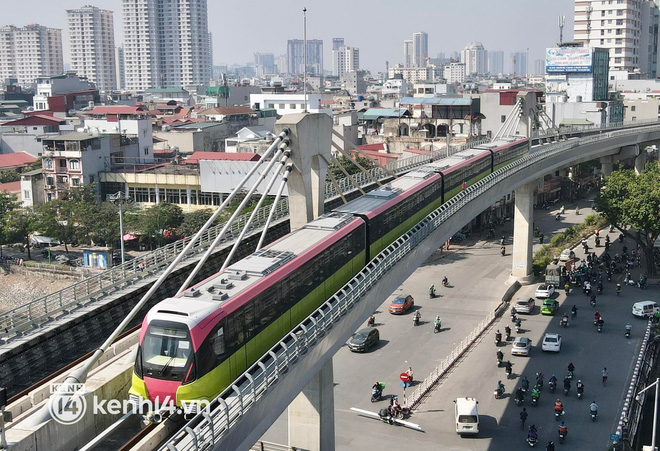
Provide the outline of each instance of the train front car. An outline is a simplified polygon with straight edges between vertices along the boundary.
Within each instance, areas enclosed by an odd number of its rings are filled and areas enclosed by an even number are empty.
[[[174,298],[165,299],[151,309],[143,322],[129,397],[134,405],[166,404],[176,405],[193,412],[218,395],[292,329],[339,289],[365,266],[366,228],[364,221],[347,214],[330,213],[315,220],[203,281]]]

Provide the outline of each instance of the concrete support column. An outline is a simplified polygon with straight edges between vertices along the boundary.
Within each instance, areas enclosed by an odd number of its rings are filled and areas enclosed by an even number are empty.
[[[291,151],[291,161],[296,169],[288,177],[288,187],[290,211],[290,224],[291,230],[296,230],[324,213],[325,187],[325,181],[328,165],[331,159],[331,148],[332,118],[324,113],[303,113],[285,115],[275,123],[275,134],[282,132],[285,128],[289,128],[289,147]]]
[[[613,168],[613,157],[611,156],[606,156],[608,157],[604,157],[600,158],[601,168],[601,173],[602,173],[604,177],[608,177],[612,174]]]
[[[513,245],[513,252],[512,277],[522,283],[531,282],[532,270],[533,210],[533,194],[538,184],[536,181],[515,189],[515,207]]]
[[[155,191],[155,200],[156,204],[159,204],[160,202],[160,193],[158,184],[155,184],[154,188],[153,188]]]
[[[635,162],[635,171],[637,175],[639,175],[643,172],[646,161],[646,152],[642,152],[636,157]]]
[[[288,428],[289,446],[310,451],[330,451],[335,449],[333,381],[333,364],[331,358],[311,380],[305,388],[288,407]]]

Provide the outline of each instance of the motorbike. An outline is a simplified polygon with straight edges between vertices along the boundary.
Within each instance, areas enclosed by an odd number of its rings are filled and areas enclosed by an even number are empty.
[[[496,333],[495,338],[495,342],[496,346],[499,346],[502,339],[502,337],[501,333]]]
[[[394,424],[394,417],[391,412],[389,408],[384,408],[379,410],[378,414],[380,419],[385,423],[390,424]]]
[[[565,433],[561,432],[559,432],[559,443],[561,444],[565,441],[566,435]]]
[[[603,287],[600,283],[597,287],[597,294],[599,294],[599,295],[603,293]]]
[[[539,398],[538,396],[532,396],[531,400],[531,404],[532,406],[536,406],[538,402]]]
[[[557,422],[564,413],[564,411],[555,410],[554,412],[555,414],[555,419]]]
[[[494,395],[495,399],[499,399],[503,398],[505,392],[504,389],[497,388],[496,390],[495,388]]]
[[[592,298],[591,300],[590,298],[590,304],[594,309],[596,305],[596,300]]]
[[[445,277],[442,281],[442,283],[444,287],[448,287],[449,285],[448,279],[446,278]]]
[[[413,322],[414,326],[418,326],[420,321],[420,318],[418,316],[414,316],[413,318]]]
[[[567,317],[562,317],[562,319],[560,321],[560,326],[564,327],[564,328],[568,327],[569,324],[568,319]]]
[[[590,411],[592,422],[595,422],[597,418],[597,411]]]
[[[512,322],[517,322],[518,318],[517,317],[517,313],[515,309],[516,308],[512,308],[510,318]]]
[[[567,374],[567,378],[570,380],[574,379],[573,378],[573,371],[568,371]]]
[[[434,333],[439,333],[441,330],[441,323],[439,322],[434,324]]]
[[[500,251],[502,256],[506,256],[505,255],[506,250],[504,246],[502,246]]]
[[[511,334],[510,329],[509,331],[505,331],[505,341],[509,341]]]
[[[380,401],[382,397],[382,389],[380,388],[372,388],[371,400],[372,404],[374,402]]]
[[[521,329],[521,325],[520,322],[516,322],[515,325],[516,333],[519,334],[520,334]]]
[[[510,376],[512,372],[512,368],[510,362],[507,362],[507,367],[506,365],[505,371],[508,377],[509,376]]]
[[[569,391],[570,391],[570,387],[564,386],[564,394],[565,396],[568,395]]]
[[[554,381],[550,381],[549,384],[549,388],[551,392],[554,392],[556,388],[556,382]]]
[[[516,396],[514,399],[516,405],[518,406],[522,404],[524,400],[524,396],[522,394],[520,397]]]
[[[534,447],[537,443],[538,439],[537,436],[532,436],[528,435],[527,439],[527,443],[528,443],[530,447]]]
[[[368,319],[367,324],[368,327],[374,327],[375,325],[375,318],[372,316],[371,315]]]
[[[597,332],[600,333],[602,332],[603,325],[602,323],[598,323],[597,326]]]
[[[498,367],[502,364],[503,358],[503,353],[500,351],[498,351],[497,354],[497,363]]]
[[[582,398],[584,390],[582,387],[581,389],[577,389],[577,398],[580,399]]]
[[[432,299],[436,297],[438,297],[437,296],[436,292],[434,288],[430,288],[429,291],[429,297]]]
[[[625,332],[625,338],[629,338],[631,334],[631,330],[630,329],[626,329]]]
[[[577,310],[572,310],[571,313],[571,318],[574,319],[576,318],[577,314]]]

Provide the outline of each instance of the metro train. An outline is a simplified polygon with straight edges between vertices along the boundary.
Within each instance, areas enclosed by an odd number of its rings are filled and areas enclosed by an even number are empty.
[[[163,300],[150,309],[142,323],[129,400],[140,405],[145,399],[158,404],[178,404],[213,400],[251,365],[354,276],[375,256],[427,215],[465,187],[476,182],[500,167],[529,153],[529,140],[517,137],[477,146],[425,165],[316,219],[174,297]]]

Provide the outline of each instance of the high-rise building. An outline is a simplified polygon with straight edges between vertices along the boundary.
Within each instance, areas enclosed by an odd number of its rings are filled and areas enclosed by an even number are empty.
[[[356,47],[351,47],[343,46],[338,49],[332,51],[333,61],[333,75],[337,76],[341,78],[345,73],[358,70],[359,68],[359,49]]]
[[[492,75],[504,74],[504,51],[488,51],[488,72]]]
[[[78,9],[67,10],[70,53],[70,69],[94,83],[100,91],[110,91],[117,88],[117,80],[115,54],[113,11],[104,10],[94,6],[86,6]]]
[[[332,50],[337,50],[344,46],[344,38],[333,38],[333,45]]]
[[[574,41],[583,42],[585,46],[605,48],[609,49],[609,71],[624,71],[631,72],[646,64],[640,60],[640,38],[644,33],[648,33],[648,29],[642,29],[642,14],[643,4],[648,3],[637,0],[620,0],[612,1],[590,0],[576,0],[574,12]]]
[[[413,58],[412,62],[414,66],[419,67],[424,67],[427,65],[428,51],[428,34],[425,32],[417,32],[413,34],[413,45],[412,43],[413,51]]]
[[[16,78],[19,85],[24,86],[33,85],[38,77],[52,75],[61,75],[64,71],[61,30],[34,24],[20,28],[11,25],[0,27],[0,81],[10,78]]]
[[[181,87],[208,84],[211,77],[211,69],[208,26],[207,0],[180,0],[176,2],[167,2],[159,0],[122,0],[123,12],[126,87],[130,90],[143,90],[151,88]]]
[[[475,74],[480,75],[485,74],[487,69],[487,52],[480,42],[472,42],[464,48],[461,54],[461,62],[465,64],[465,70],[466,76]]]
[[[255,74],[259,77],[270,74],[278,74],[277,69],[275,65],[275,59],[273,53],[254,53]]]
[[[403,66],[406,67],[412,67],[413,63],[413,41],[411,40],[404,40],[403,45]]]
[[[117,74],[116,76],[117,82],[117,89],[122,90],[126,89],[125,70],[125,65],[124,50],[122,46],[118,46],[116,49],[116,54],[115,54]]]
[[[512,52],[510,56],[511,68],[511,73],[517,75],[522,75],[527,76],[527,56],[526,52]]]
[[[304,40],[294,39],[287,42],[288,73],[293,74],[304,74]],[[312,39],[314,40],[307,40],[307,74],[323,75],[323,40]]]

